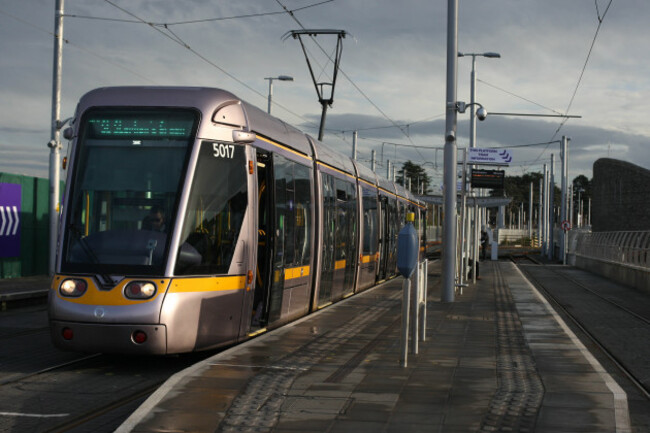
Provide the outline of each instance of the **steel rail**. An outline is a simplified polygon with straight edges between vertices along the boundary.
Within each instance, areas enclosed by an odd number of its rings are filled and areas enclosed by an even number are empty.
[[[555,296],[548,291],[542,283],[523,268],[521,268],[513,259],[513,261],[534,285],[543,292],[548,299],[553,302],[557,308],[563,312],[565,317],[569,318],[576,327],[602,352],[645,397],[650,400],[650,391],[641,381],[637,379],[633,372],[628,369],[616,356],[601,343],[599,339],[584,326],[581,321],[568,311],[559,301]],[[574,283],[569,278],[559,273],[554,273]]]
[[[111,412],[121,408],[138,400],[147,397],[156,391],[166,380],[166,379],[157,382],[140,390],[136,391],[128,396],[91,410],[83,414],[75,416],[72,420],[62,423],[47,430],[48,433],[61,433],[71,431],[79,427]]]
[[[7,379],[0,381],[0,387],[3,386],[14,383],[39,375],[70,366],[79,363],[84,362],[97,357],[101,356],[103,354],[96,353],[59,364],[42,369],[35,372],[28,373],[21,375],[17,377],[11,377]]]

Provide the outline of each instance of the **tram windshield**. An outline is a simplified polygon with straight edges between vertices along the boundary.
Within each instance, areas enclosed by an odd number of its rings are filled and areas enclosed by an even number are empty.
[[[77,146],[63,241],[62,271],[106,273],[122,275],[132,273],[145,275],[163,273],[169,246],[169,241],[183,181],[183,176],[199,119],[199,113],[191,109],[103,108],[90,111],[83,116]]]

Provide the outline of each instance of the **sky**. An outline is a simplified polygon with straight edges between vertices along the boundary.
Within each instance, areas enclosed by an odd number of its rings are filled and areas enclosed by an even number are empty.
[[[385,159],[400,164],[408,160],[423,164],[435,184],[442,182],[446,86],[447,0],[237,0],[65,0],[61,119],[72,117],[79,97],[93,88],[122,85],[218,86],[266,111],[269,77],[292,75],[294,82],[273,81],[273,115],[316,137],[322,109],[299,41],[284,35],[295,29],[330,29],[346,31],[332,108],[327,109],[325,143],[350,156],[353,130],[358,130],[358,159],[369,167],[372,149],[377,153],[378,172],[385,174]],[[459,0],[458,50],[467,53],[499,52],[501,59],[476,57],[476,99],[489,113],[566,114],[581,118],[534,117],[491,115],[477,125],[477,147],[507,147],[514,158],[507,174],[539,172],[553,159],[559,173],[559,139],[569,136],[569,178],[584,175],[591,179],[593,163],[601,157],[616,158],[650,169],[650,47],[650,2],[646,0]],[[48,178],[52,93],[54,0],[0,0],[0,171]],[[318,81],[331,83],[336,36],[323,34],[303,40]],[[470,102],[471,57],[458,58],[457,100]],[[458,115],[457,145],[461,149],[469,145],[469,111]],[[64,139],[62,154],[70,149]]]

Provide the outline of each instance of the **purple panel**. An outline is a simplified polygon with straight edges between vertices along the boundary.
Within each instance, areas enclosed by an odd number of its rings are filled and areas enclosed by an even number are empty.
[[[20,257],[20,223],[21,201],[21,185],[17,184],[0,183],[0,258],[5,257]]]

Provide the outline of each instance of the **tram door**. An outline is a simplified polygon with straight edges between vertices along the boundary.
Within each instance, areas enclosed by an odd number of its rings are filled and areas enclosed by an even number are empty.
[[[379,243],[380,241],[379,249],[380,253],[378,273],[378,280],[384,280],[386,277],[387,263],[390,249],[389,248],[390,225],[391,223],[387,196],[380,196],[379,202],[380,210],[380,236]]]
[[[251,327],[252,331],[265,327],[269,321],[269,316],[271,296],[273,257],[275,239],[273,203],[274,199],[272,154],[266,152],[257,151],[258,209],[258,241],[256,275],[256,279]]]
[[[256,277],[256,285],[253,304],[254,312],[251,324],[252,332],[282,320],[287,320],[305,313],[309,309],[312,230],[311,197],[312,192],[309,167],[299,164],[280,155],[259,150],[257,154],[258,192],[258,245]]]

